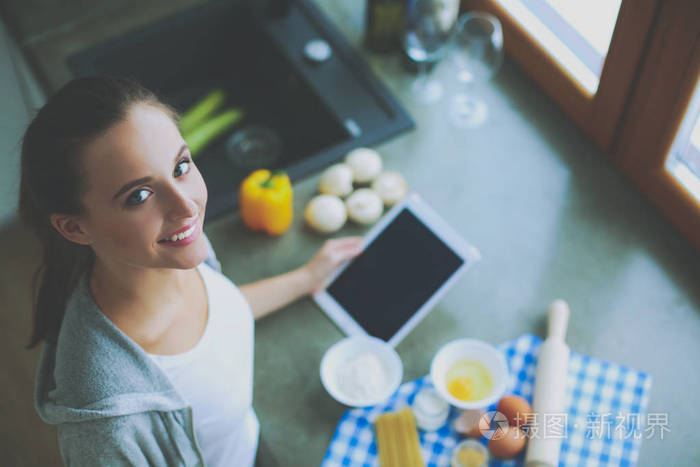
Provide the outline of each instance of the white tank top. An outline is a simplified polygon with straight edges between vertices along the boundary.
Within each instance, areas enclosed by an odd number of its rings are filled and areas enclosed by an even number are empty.
[[[149,354],[168,377],[175,388],[192,408],[196,438],[207,466],[252,466],[255,459],[259,433],[259,424],[252,406],[254,321],[250,307],[241,292],[229,279],[202,263],[197,268],[205,284],[209,307],[208,318],[204,332],[197,344],[185,353],[165,356]]]

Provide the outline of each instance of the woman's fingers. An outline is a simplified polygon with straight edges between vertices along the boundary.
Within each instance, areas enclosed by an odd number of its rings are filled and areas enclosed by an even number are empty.
[[[362,243],[362,237],[344,237],[340,238],[332,239],[326,241],[326,245],[339,248],[356,246]]]
[[[362,237],[346,237],[348,238],[338,239],[338,243],[334,246],[339,250],[344,251],[351,251],[356,250],[361,247],[362,241]]]
[[[345,260],[356,256],[362,252],[361,242],[363,238],[349,238],[343,239],[342,243],[337,243],[332,246],[331,254],[334,260],[334,262],[339,263]]]
[[[313,294],[324,287],[326,278],[339,266],[345,261],[359,255],[362,251],[362,237],[341,237],[343,238],[330,239],[326,241],[319,251],[309,262],[305,267],[310,271],[315,283],[311,290]]]

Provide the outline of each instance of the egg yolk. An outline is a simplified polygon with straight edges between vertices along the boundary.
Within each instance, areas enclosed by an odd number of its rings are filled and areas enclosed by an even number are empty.
[[[480,400],[488,396],[491,392],[493,387],[489,371],[484,365],[475,361],[464,359],[453,363],[449,368],[445,376],[445,381],[448,393],[460,401],[468,402]]]
[[[447,388],[449,393],[454,397],[458,399],[463,401],[467,401],[471,399],[473,394],[474,386],[473,380],[467,377],[461,376],[462,377],[457,377],[449,381]]]

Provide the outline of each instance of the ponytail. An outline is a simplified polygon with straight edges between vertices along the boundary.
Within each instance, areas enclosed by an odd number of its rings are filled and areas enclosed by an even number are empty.
[[[63,238],[58,232],[53,232],[44,248],[41,265],[35,273],[32,288],[36,293],[34,301],[35,313],[34,326],[28,348],[32,348],[43,340],[56,343],[68,299],[75,287],[82,274],[90,269],[94,261],[94,253],[90,247],[73,243]]]

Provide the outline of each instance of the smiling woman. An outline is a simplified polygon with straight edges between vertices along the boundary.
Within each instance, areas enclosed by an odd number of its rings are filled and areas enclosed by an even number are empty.
[[[82,168],[88,184],[82,197],[85,212],[83,216],[52,214],[51,219],[55,228],[71,241],[91,246],[97,257],[93,273],[93,283],[118,283],[128,290],[135,288],[131,284],[147,281],[153,268],[191,269],[204,260],[207,254],[206,244],[201,236],[189,236],[188,248],[164,248],[164,240],[194,227],[201,233],[207,198],[207,190],[201,175],[190,159],[188,150],[173,119],[158,107],[145,103],[137,103],[130,108],[124,120],[114,125],[85,146]],[[174,242],[171,246],[184,243]]]
[[[44,421],[58,426],[59,447],[66,465],[224,465],[251,466],[256,456],[259,426],[252,404],[253,320],[314,291],[339,264],[358,253],[359,239],[330,240],[310,262],[291,272],[238,288],[222,274],[203,229],[208,190],[176,125],[176,114],[142,86],[122,78],[94,77],[74,80],[57,92],[39,112],[26,131],[22,148],[20,207],[22,218],[39,234],[44,250],[35,303],[35,322],[30,348],[44,341],[36,385],[36,408]]]

